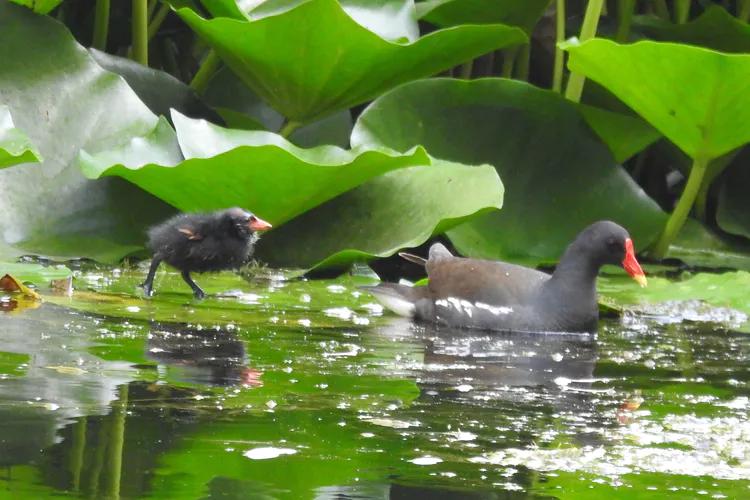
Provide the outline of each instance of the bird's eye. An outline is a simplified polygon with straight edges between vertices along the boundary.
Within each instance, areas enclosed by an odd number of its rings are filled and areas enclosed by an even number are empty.
[[[621,246],[615,238],[611,237],[606,240],[606,242],[607,246],[611,248],[617,248],[620,246]]]

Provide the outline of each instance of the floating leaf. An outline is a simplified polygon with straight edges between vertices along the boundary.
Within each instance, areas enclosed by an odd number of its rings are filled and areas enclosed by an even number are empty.
[[[261,260],[277,265],[318,269],[327,268],[341,269],[353,262],[392,255],[401,248],[419,246],[429,238],[463,222],[473,216],[502,207],[503,187],[494,169],[490,166],[473,167],[436,161],[434,166],[415,167],[394,171],[376,178],[306,213],[263,238],[259,245],[257,255]]]
[[[30,298],[41,300],[41,298],[37,292],[31,289],[18,279],[8,274],[4,274],[0,279],[0,291],[12,293],[18,293]]]
[[[38,287],[47,286],[51,281],[69,278],[73,274],[70,269],[62,265],[58,265],[44,266],[40,264],[4,262],[0,261],[0,275],[9,274],[24,282],[32,282]]]
[[[27,133],[45,159],[40,165],[29,168],[11,168],[0,171],[0,212],[5,214],[0,220],[0,247],[8,245],[16,249],[3,249],[3,255],[31,252],[60,257],[85,257],[113,261],[141,247],[146,226],[170,214],[172,210],[157,199],[126,182],[117,179],[95,182],[85,179],[72,162],[80,148],[103,150],[123,144],[135,135],[145,134],[156,125],[157,119],[120,78],[101,69],[59,22],[10,3],[0,1],[0,101],[8,105],[16,125]]]
[[[296,122],[307,123],[321,116],[362,103],[403,82],[432,75],[475,57],[496,49],[525,42],[527,38],[521,29],[501,25],[463,26],[434,32],[412,43],[387,41],[360,25],[347,14],[336,0],[310,0],[281,14],[253,21],[243,21],[227,18],[203,19],[190,9],[181,9],[177,11],[184,21],[210,45],[227,65],[259,96],[287,118]]]
[[[402,154],[383,148],[367,150],[361,148],[349,151],[333,146],[321,146],[310,149],[298,148],[279,136],[268,132],[225,129],[202,120],[194,120],[173,112],[179,142],[186,160],[177,165],[169,164],[143,163],[144,159],[139,153],[141,142],[98,155],[81,154],[81,168],[87,177],[96,178],[116,175],[127,179],[183,211],[213,210],[235,205],[246,207],[276,225],[280,224],[376,176],[398,168],[429,164],[429,158],[421,147]],[[162,123],[163,134],[169,134],[167,123]]]
[[[7,106],[0,104],[0,168],[3,168],[22,163],[33,163],[41,160],[41,156],[36,150],[28,137],[21,131],[15,127],[9,110]]]
[[[447,233],[462,254],[485,258],[510,258],[530,263],[554,261],[581,229],[597,219],[612,219],[626,226],[638,244],[644,246],[654,240],[664,220],[663,213],[614,160],[585,122],[577,107],[554,92],[539,89],[523,82],[499,79],[468,81],[433,79],[404,85],[381,97],[366,109],[358,119],[352,137],[353,145],[386,145],[402,151],[421,143],[436,157],[471,164],[487,163],[495,166],[506,189],[502,211],[481,216]]]

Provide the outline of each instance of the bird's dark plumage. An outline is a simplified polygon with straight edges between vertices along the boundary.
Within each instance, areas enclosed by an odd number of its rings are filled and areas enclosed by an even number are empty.
[[[190,272],[206,272],[238,268],[246,262],[252,254],[254,245],[258,238],[257,232],[271,228],[271,225],[252,214],[240,208],[231,208],[226,210],[210,213],[179,214],[149,229],[147,246],[154,254],[148,275],[142,286],[146,295],[151,297],[154,276],[159,264],[163,261],[182,271],[182,277],[190,286],[196,297],[203,298],[205,294],[190,276]]]
[[[626,230],[613,222],[600,221],[584,229],[568,247],[552,275],[510,263],[455,257],[441,244],[432,245],[426,260],[407,254],[405,259],[425,265],[429,281],[428,286],[416,287],[387,283],[367,288],[387,307],[399,314],[448,326],[513,331],[591,332],[596,330],[598,319],[598,307],[596,293],[596,278],[600,267],[605,264],[621,264],[640,284],[645,285],[645,277],[635,257],[631,240]]]

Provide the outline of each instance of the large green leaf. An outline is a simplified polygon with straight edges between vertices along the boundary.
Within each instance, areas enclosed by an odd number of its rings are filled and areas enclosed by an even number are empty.
[[[527,36],[519,29],[501,25],[463,26],[434,32],[412,43],[387,41],[355,22],[335,0],[311,0],[281,14],[252,21],[242,21],[228,18],[204,19],[189,9],[178,9],[178,15],[211,46],[225,63],[259,96],[290,120],[305,123],[324,115],[362,103],[403,82],[432,75],[489,51],[527,41]]]
[[[0,171],[0,214],[0,240],[23,251],[63,257],[83,256],[104,260],[115,260],[142,246],[144,227],[171,212],[166,205],[128,183],[114,179],[95,183],[84,178],[72,162],[80,148],[106,149],[127,142],[132,136],[146,133],[155,126],[157,119],[120,78],[101,69],[73,39],[63,26],[51,18],[37,15],[23,7],[2,1],[0,8],[0,101],[9,106],[16,125],[28,135],[45,159],[42,164],[28,168],[13,168]]]
[[[28,137],[21,131],[15,127],[9,110],[7,106],[0,104],[0,169],[21,163],[33,163],[41,160],[40,154],[38,153]]]
[[[386,145],[402,151],[421,143],[436,157],[471,164],[489,163],[495,166],[506,188],[503,211],[481,216],[448,232],[449,237],[463,254],[491,258],[508,258],[532,262],[555,260],[579,230],[597,219],[612,219],[628,227],[639,245],[644,246],[654,240],[665,217],[658,207],[615,162],[607,149],[590,130],[576,106],[555,93],[536,88],[523,82],[499,79],[467,81],[433,79],[404,85],[381,97],[363,112],[355,126],[352,138],[353,145]]]
[[[601,138],[609,148],[617,162],[623,162],[655,142],[661,137],[660,133],[639,117],[632,116],[595,107],[581,104],[580,110],[589,125]]]
[[[415,41],[419,36],[419,27],[417,21],[417,15],[413,0],[338,0],[341,7],[354,21],[386,40],[402,40]],[[285,12],[308,0],[266,0],[250,11],[248,17],[255,20]]]
[[[750,55],[725,54],[697,47],[668,43],[645,41],[629,45],[620,45],[605,39],[593,39],[579,45],[569,45],[569,68],[603,85],[693,158],[714,159],[750,141],[750,129],[746,125],[750,120],[750,94],[747,83],[750,78]]]
[[[530,33],[534,26],[544,13],[551,0],[527,0],[523,1],[513,0],[429,0],[416,4],[417,14],[419,18],[441,27],[470,24],[498,23],[522,27],[526,31]]]
[[[40,264],[4,262],[0,262],[0,277],[6,274],[10,274],[15,278],[23,282],[32,282],[39,287],[48,285],[50,281],[64,279],[69,277],[73,274],[70,269],[62,265],[52,266],[44,266]]]
[[[93,48],[89,50],[93,58],[103,69],[120,75],[154,114],[169,117],[171,108],[176,109],[182,113],[197,118],[204,118],[214,121],[220,121],[219,115],[204,104],[191,88],[168,73],[144,66],[130,59],[111,55]]]
[[[708,8],[702,15],[690,22],[683,24],[676,24],[651,16],[641,16],[634,18],[634,24],[633,29],[639,31],[651,38],[659,41],[678,42],[701,46],[725,52],[742,53],[750,53],[750,26],[730,14],[724,9],[716,4]]]
[[[443,232],[475,215],[500,208],[502,204],[503,187],[493,167],[487,165],[479,167],[436,162],[433,166],[414,167],[391,172],[376,178],[304,214],[278,230],[270,233],[259,244],[258,255],[261,260],[277,265],[310,268],[342,268],[353,262],[392,255],[399,249],[421,245],[432,235]]]
[[[47,14],[60,4],[63,0],[10,0],[16,3],[27,7],[37,13],[42,14]]]
[[[174,112],[173,117],[181,150],[186,159],[178,164],[161,161],[163,157],[149,157],[142,155],[144,142],[140,137],[121,149],[107,151],[95,156],[82,151],[80,166],[89,179],[120,175],[183,211],[212,210],[234,205],[247,207],[275,225],[280,224],[374,177],[394,169],[429,164],[429,159],[423,149],[416,148],[405,154],[382,148],[371,150],[360,149],[349,151],[333,146],[321,146],[311,149],[298,148],[281,137],[270,132],[226,129],[202,120],[194,120]],[[172,131],[163,123],[154,134],[168,136]],[[149,153],[153,150],[146,146],[145,151]]]
[[[283,116],[265,103],[250,89],[241,82],[234,73],[227,68],[223,68],[214,75],[202,96],[205,102],[215,107],[230,128],[277,131],[282,127],[284,120]],[[289,137],[290,142],[302,147],[311,147],[326,144],[348,147],[353,122],[349,110],[342,110],[301,127],[294,131]]]
[[[717,203],[716,220],[721,229],[729,233],[750,238],[750,203],[748,199],[748,186],[750,186],[750,168],[747,167],[750,160],[750,150],[746,147],[727,170],[721,182]]]

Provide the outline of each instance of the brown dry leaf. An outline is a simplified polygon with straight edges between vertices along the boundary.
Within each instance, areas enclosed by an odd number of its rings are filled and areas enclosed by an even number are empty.
[[[23,294],[24,296],[41,301],[41,296],[35,291],[31,289],[9,274],[5,274],[0,280],[0,291]]]

